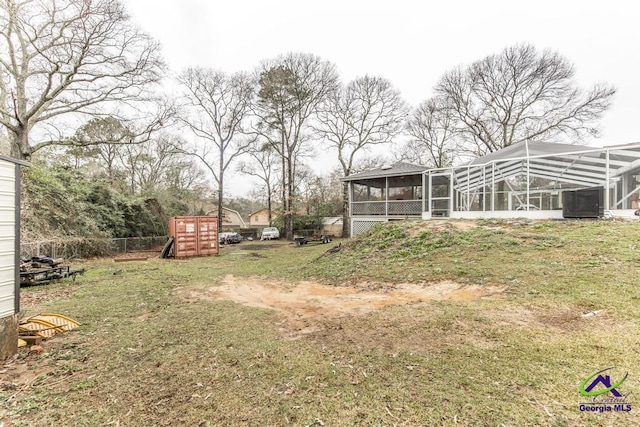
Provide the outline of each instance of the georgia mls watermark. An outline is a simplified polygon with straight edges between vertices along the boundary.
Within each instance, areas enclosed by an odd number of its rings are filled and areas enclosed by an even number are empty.
[[[613,382],[610,375],[604,373],[613,369],[613,367],[609,367],[595,373],[584,380],[580,385],[580,392],[582,402],[578,405],[581,412],[630,412],[633,406],[629,400],[630,392],[625,394],[621,387],[628,377],[628,372],[617,381]]]

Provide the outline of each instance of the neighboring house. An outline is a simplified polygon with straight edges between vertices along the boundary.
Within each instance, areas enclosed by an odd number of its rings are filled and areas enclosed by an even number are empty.
[[[269,222],[269,211],[266,207],[259,210],[250,214],[249,219],[249,228],[260,228],[272,226]]]
[[[0,155],[0,361],[12,355],[17,351],[18,339],[18,315],[20,308],[20,193],[20,167],[29,165],[24,162]]]
[[[248,228],[244,220],[238,211],[231,209],[223,207],[222,222],[222,226],[223,230],[235,230]],[[207,215],[217,215],[217,208],[216,210],[207,212]]]
[[[223,230],[232,231],[236,231],[239,229],[247,228],[246,223],[239,212],[229,208],[223,207],[222,220],[222,226]],[[209,216],[217,216],[218,212],[218,209],[216,204],[203,200],[194,203],[194,212],[199,212],[202,214]]]
[[[376,223],[409,218],[511,218],[518,217],[546,219],[567,217],[562,198],[577,192],[576,206],[586,200],[582,195],[588,189],[599,189],[602,201],[595,201],[601,211],[613,216],[632,216],[640,198],[640,143],[596,148],[586,146],[537,142],[522,142],[483,156],[463,165],[447,168],[432,169],[404,163],[352,175],[341,179],[349,184],[351,235],[359,234]]]

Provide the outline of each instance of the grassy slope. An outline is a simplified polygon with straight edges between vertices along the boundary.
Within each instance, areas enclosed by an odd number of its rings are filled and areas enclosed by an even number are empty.
[[[81,330],[61,335],[45,343],[48,353],[39,356],[20,354],[16,362],[41,375],[26,386],[0,391],[0,419],[19,425],[296,425],[630,425],[639,424],[640,400],[629,414],[583,414],[578,411],[580,381],[597,370],[612,366],[631,375],[621,390],[640,396],[638,313],[639,252],[637,223],[599,222],[482,222],[476,227],[456,223],[389,224],[343,246],[338,253],[324,257],[325,245],[298,248],[287,244],[277,249],[251,252],[225,248],[220,257],[179,261],[151,260],[145,263],[119,265],[97,260],[77,284],[62,283],[23,290],[31,314],[45,310],[67,314],[83,322]],[[418,305],[388,307],[370,315],[340,319],[326,324],[323,330],[296,341],[283,340],[276,330],[280,320],[274,312],[220,301],[185,301],[176,291],[220,284],[225,275],[278,277],[293,280],[313,278],[334,284],[456,281],[460,283],[504,287],[506,298],[465,301],[433,301]],[[597,316],[582,318],[580,314],[594,310],[605,310]],[[51,302],[37,302],[57,293],[64,296]]]

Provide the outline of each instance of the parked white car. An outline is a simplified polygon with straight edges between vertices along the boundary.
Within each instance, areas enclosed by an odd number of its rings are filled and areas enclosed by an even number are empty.
[[[279,239],[280,235],[279,234],[279,230],[275,227],[267,227],[262,230],[261,239],[262,240],[266,240]]]

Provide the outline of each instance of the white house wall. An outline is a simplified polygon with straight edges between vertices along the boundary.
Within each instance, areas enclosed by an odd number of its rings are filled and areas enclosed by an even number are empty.
[[[16,166],[11,162],[0,160],[0,318],[15,314],[16,278],[15,254],[16,224]]]

